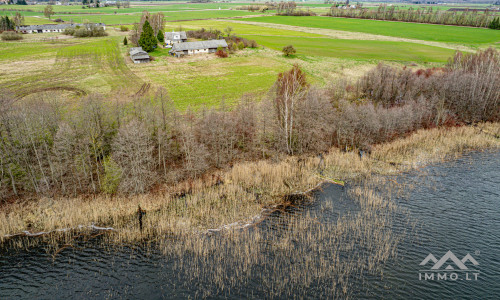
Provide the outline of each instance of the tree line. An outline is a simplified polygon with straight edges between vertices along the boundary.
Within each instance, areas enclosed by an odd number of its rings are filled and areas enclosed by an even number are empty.
[[[396,6],[389,6],[386,4],[380,4],[377,10],[372,10],[358,6],[355,8],[344,8],[335,3],[329,10],[328,15],[334,17],[341,17],[396,21],[438,24],[480,27],[489,27],[491,23],[495,21],[495,14],[487,9],[483,12],[479,12],[476,10],[466,10],[462,12],[437,10],[432,7],[426,7],[414,9],[413,7],[406,9],[400,9]]]
[[[484,121],[500,121],[500,55],[497,50],[490,49],[473,54],[457,53],[444,68],[415,70],[397,68],[381,64],[354,83],[345,79],[322,88],[310,84],[304,71],[298,66],[280,74],[265,100],[258,102],[245,98],[233,107],[204,108],[198,111],[178,111],[166,90],[161,88],[149,95],[137,97],[128,103],[96,94],[85,96],[75,104],[53,94],[40,94],[36,97],[19,99],[7,91],[0,92],[0,199],[46,196],[71,196],[103,193],[110,194],[147,193],[157,185],[174,184],[181,180],[199,177],[210,170],[230,167],[236,160],[257,160],[318,153],[337,147],[346,151],[354,149],[369,149],[371,145],[386,142],[422,128],[441,126],[454,126]]]

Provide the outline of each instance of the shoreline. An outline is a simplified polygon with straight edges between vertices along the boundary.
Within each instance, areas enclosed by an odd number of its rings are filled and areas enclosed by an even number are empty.
[[[147,239],[155,239],[168,234],[189,234],[196,233],[209,234],[227,230],[242,229],[253,226],[266,218],[266,212],[275,211],[278,206],[288,206],[286,195],[305,195],[317,189],[326,182],[336,183],[340,180],[349,180],[369,177],[375,175],[389,175],[420,167],[474,150],[500,149],[500,123],[486,123],[475,126],[436,128],[417,131],[406,137],[387,143],[374,146],[371,156],[360,158],[355,152],[343,152],[333,147],[324,157],[323,164],[318,157],[299,158],[295,157],[288,157],[277,163],[267,161],[243,162],[235,164],[233,168],[223,173],[223,184],[215,186],[204,186],[202,182],[195,184],[192,193],[178,198],[168,192],[161,195],[148,194],[125,197],[94,196],[90,199],[79,198],[41,199],[24,204],[20,201],[6,205],[0,215],[0,244],[4,244],[12,238],[22,236],[27,237],[42,236],[54,240],[61,238],[53,236],[59,234],[84,233],[88,230],[111,231],[116,233],[109,237],[112,242],[130,242]],[[146,211],[143,230],[139,228],[136,217],[138,204]]]

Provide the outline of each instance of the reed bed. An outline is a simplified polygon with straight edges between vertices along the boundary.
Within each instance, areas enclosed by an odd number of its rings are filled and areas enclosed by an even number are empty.
[[[231,169],[220,175],[222,180],[215,185],[201,179],[190,183],[190,192],[180,196],[177,191],[185,189],[185,183],[166,188],[161,192],[132,196],[102,196],[67,198],[42,198],[35,201],[15,202],[11,204],[6,204],[0,212],[0,242],[5,242],[10,236],[27,231],[33,233],[68,229],[67,232],[82,231],[81,225],[87,226],[92,224],[101,227],[112,228],[111,241],[119,243],[161,238],[168,234],[185,234],[207,232],[211,229],[224,228],[229,224],[239,227],[258,221],[264,209],[272,210],[280,206],[286,206],[290,200],[286,195],[296,194],[313,188],[323,181],[350,180],[357,178],[370,178],[375,174],[386,175],[408,170],[424,164],[458,156],[466,151],[500,147],[499,135],[500,123],[487,123],[476,127],[470,126],[421,130],[405,138],[376,146],[371,155],[360,158],[356,151],[344,152],[336,148],[331,149],[322,159],[318,157],[288,157],[279,162],[262,161],[258,162],[242,162],[234,165]],[[139,228],[137,213],[139,205],[146,213],[143,218],[143,229]]]

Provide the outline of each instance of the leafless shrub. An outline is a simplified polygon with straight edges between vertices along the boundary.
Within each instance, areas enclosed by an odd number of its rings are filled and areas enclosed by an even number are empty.
[[[436,115],[436,125],[453,119],[457,122],[471,123],[481,121],[492,121],[499,120],[500,114],[498,107],[500,102],[500,62],[498,50],[491,48],[477,53],[465,55],[459,52],[450,61],[447,68],[412,71],[408,69],[399,69],[381,64],[364,76],[358,84],[360,95],[386,107],[403,105],[422,96],[428,100]]]

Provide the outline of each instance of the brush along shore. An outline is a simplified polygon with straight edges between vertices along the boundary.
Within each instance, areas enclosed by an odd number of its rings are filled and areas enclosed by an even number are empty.
[[[374,175],[384,175],[395,174],[430,163],[456,157],[470,150],[500,149],[500,123],[484,123],[477,126],[449,127],[420,130],[404,138],[375,146],[370,156],[360,157],[356,151],[344,152],[335,147],[322,157],[287,157],[279,162],[262,161],[238,163],[221,175],[219,180],[214,184],[213,180],[200,179],[190,184],[190,192],[182,195],[178,193],[184,183],[165,188],[161,192],[125,197],[100,196],[67,198],[41,198],[35,201],[22,201],[6,204],[0,212],[0,240],[3,244],[13,235],[28,235],[39,232],[92,232],[96,229],[106,229],[112,231],[108,238],[112,242],[132,242],[146,239],[153,240],[171,234],[178,235],[207,232],[211,229],[222,229],[233,226],[243,226],[254,223],[261,219],[263,210],[286,206],[290,198],[285,196],[302,193],[316,187],[324,181],[338,183],[359,178],[368,178]],[[142,218],[142,231],[139,227],[137,212],[139,205],[146,213]]]

